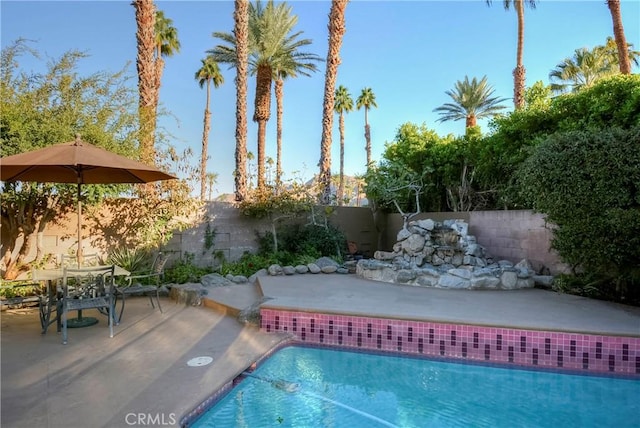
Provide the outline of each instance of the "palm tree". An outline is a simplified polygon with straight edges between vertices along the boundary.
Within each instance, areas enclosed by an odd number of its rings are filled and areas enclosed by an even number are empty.
[[[606,42],[604,46],[598,46],[594,49],[599,49],[603,50],[605,54],[609,57],[609,61],[612,67],[617,71],[620,69],[617,43],[613,37],[607,37]],[[640,51],[634,50],[633,47],[634,47],[632,43],[628,43],[626,49],[628,61],[636,66],[640,65],[639,58],[640,60]]]
[[[464,81],[457,81],[453,91],[444,92],[452,98],[453,103],[447,103],[433,110],[441,115],[437,122],[466,119],[466,130],[468,131],[473,127],[477,126],[477,120],[482,118],[495,116],[506,107],[499,104],[507,100],[507,98],[499,98],[493,96],[494,90],[487,82],[487,77],[485,76],[478,82],[475,77],[470,81],[466,75]]]
[[[236,91],[236,145],[235,160],[236,164],[234,182],[235,180],[235,201],[242,201],[246,198],[247,192],[247,171],[246,167],[247,159],[247,99],[248,65],[248,56],[249,0],[235,0],[234,21],[234,33],[236,37],[235,41]]]
[[[349,112],[353,110],[353,101],[346,87],[340,85],[335,92],[335,101],[334,110],[339,116],[340,147],[340,166],[339,185],[337,195],[338,205],[343,205],[344,189],[344,113]]]
[[[591,50],[584,48],[579,48],[574,51],[574,56],[566,58],[551,71],[549,75],[551,82],[551,89],[557,93],[564,93],[571,87],[571,92],[576,92],[586,87],[590,86],[598,80],[620,73],[617,45],[613,38],[608,37],[605,45],[597,46]],[[640,57],[640,52],[633,49],[633,45],[628,43],[626,51],[626,57],[629,62],[638,65],[638,61]]]
[[[173,25],[173,21],[165,16],[163,11],[157,10],[155,16],[155,50],[156,92],[155,107],[157,112],[159,97],[159,92],[164,66],[164,57],[169,57],[179,52],[180,46],[177,29]]]
[[[601,49],[590,50],[585,48],[580,48],[575,50],[574,57],[566,58],[549,73],[549,77],[551,82],[551,88],[554,92],[559,93],[566,92],[570,87],[572,92],[576,92],[586,87],[590,86],[596,81],[601,78],[610,76],[616,73],[617,69],[611,67],[610,57]]]
[[[308,39],[296,40],[302,32],[289,34],[297,22],[297,16],[291,14],[291,7],[283,3],[277,4],[270,0],[264,8],[259,0],[253,5],[249,5],[248,43],[249,49],[249,71],[256,76],[256,89],[253,120],[258,123],[258,170],[257,185],[258,189],[263,189],[265,185],[265,162],[266,124],[270,117],[271,105],[271,86],[274,76],[282,63],[287,63],[293,57],[308,55],[295,52],[297,48],[312,43]],[[237,57],[235,50],[236,41],[233,34],[216,32],[213,35],[227,43],[227,46],[219,45],[207,52],[212,53],[218,62],[230,64],[234,67]]]
[[[514,105],[516,109],[521,109],[524,105],[525,78],[526,72],[523,62],[524,34],[524,7],[525,1],[534,10],[536,6],[536,0],[503,0],[503,3],[505,10],[509,10],[511,3],[513,3],[517,16],[518,25],[517,36],[517,51],[516,66],[513,71],[514,81]],[[492,4],[492,0],[486,0],[488,5]]]
[[[248,151],[246,157],[247,155],[247,161],[248,167],[247,176],[248,188],[250,191],[253,187],[253,181],[254,169],[251,162],[255,159],[255,155],[250,151]]]
[[[139,101],[140,143],[141,161],[151,165],[155,165],[155,157],[154,138],[156,122],[156,111],[155,107],[156,91],[156,76],[154,56],[155,42],[154,28],[155,18],[155,6],[152,0],[136,0],[132,3],[135,9],[137,52],[136,63],[138,78]]]
[[[290,45],[286,45],[282,53],[282,60],[277,62],[277,66],[274,70],[276,109],[276,143],[277,147],[276,168],[276,190],[279,190],[281,186],[282,168],[282,126],[283,108],[284,86],[284,80],[289,77],[297,77],[298,72],[305,76],[311,76],[310,72],[318,71],[316,63],[323,60],[316,55],[311,53],[304,53],[297,51],[297,48],[309,43],[299,44],[307,41],[306,39]]]
[[[208,140],[210,129],[210,121],[211,113],[209,109],[210,101],[210,87],[212,82],[216,89],[225,81],[217,64],[210,54],[205,59],[201,60],[202,66],[195,74],[195,78],[198,82],[201,88],[206,85],[206,103],[204,115],[204,124],[200,172],[201,184],[201,200],[205,201],[206,187],[206,181],[207,175],[206,168],[208,157],[207,153],[208,149]]]
[[[371,144],[370,127],[368,123],[368,110],[372,107],[377,107],[375,96],[371,88],[368,87],[363,89],[359,97],[357,98],[356,103],[357,109],[359,110],[364,106],[365,120],[365,132],[364,134],[366,142],[365,151],[366,149],[366,165],[368,169],[372,163],[371,154]]]
[[[321,148],[320,162],[319,163],[320,169],[318,177],[318,183],[322,193],[320,202],[324,204],[329,204],[331,193],[331,137],[333,122],[334,98],[334,93],[337,79],[338,67],[341,61],[340,56],[340,51],[344,34],[346,29],[345,24],[345,11],[349,0],[332,0],[329,18],[329,38],[326,64],[323,110]]]
[[[627,52],[627,44],[623,26],[621,13],[620,0],[607,0],[607,4],[611,14],[613,23],[613,29],[615,41],[617,48],[618,55],[619,69],[622,74],[631,74],[631,67]]]
[[[208,190],[208,198],[207,200],[211,201],[212,199],[212,195],[214,187],[217,182],[219,174],[215,173],[207,173],[206,176],[206,182]]]

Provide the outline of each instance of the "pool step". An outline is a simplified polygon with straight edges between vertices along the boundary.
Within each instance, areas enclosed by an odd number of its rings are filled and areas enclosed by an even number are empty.
[[[203,299],[203,305],[229,316],[238,317],[244,310],[248,310],[253,306],[258,304],[264,299],[260,290],[255,284],[236,284],[227,286],[208,289],[208,293]]]

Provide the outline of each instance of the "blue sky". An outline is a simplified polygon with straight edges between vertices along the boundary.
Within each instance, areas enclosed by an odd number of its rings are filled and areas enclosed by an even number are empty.
[[[380,159],[385,143],[393,141],[399,126],[407,122],[426,125],[441,134],[464,134],[464,121],[437,123],[438,115],[432,110],[451,100],[445,93],[466,76],[480,78],[485,75],[498,96],[511,98],[516,50],[516,16],[514,10],[505,11],[502,0],[494,0],[490,8],[484,0],[462,1],[370,1],[352,0],[346,8],[346,27],[337,82],[348,88],[355,102],[363,87],[372,87],[379,108],[369,111],[374,161]],[[54,58],[71,49],[85,51],[91,56],[81,62],[80,72],[119,71],[130,61],[129,72],[135,76],[135,15],[129,0],[107,1],[13,1],[1,0],[0,9],[2,48],[21,37],[37,41],[32,45],[42,53]],[[173,20],[182,46],[180,54],[167,59],[161,90],[161,106],[172,113],[172,117],[161,118],[161,123],[175,138],[172,142],[177,148],[192,147],[196,164],[200,153],[206,90],[199,88],[194,75],[207,51],[219,42],[210,35],[215,31],[231,32],[233,27],[233,1],[156,1],[157,7]],[[605,0],[561,1],[540,0],[535,10],[526,8],[524,59],[528,86],[540,79],[547,84],[549,71],[578,48],[600,46],[612,32],[612,22]],[[285,179],[295,177],[310,179],[318,172],[325,67],[322,62],[316,74],[286,81],[284,89],[283,160]],[[222,65],[226,83],[211,92],[212,128],[210,134],[208,171],[220,174],[214,195],[233,192],[233,178],[235,142],[235,72]],[[296,29],[314,42],[304,50],[326,58],[327,24],[330,1],[288,1],[299,20]],[[345,149],[345,174],[362,174],[365,169],[364,110],[355,110],[346,116]],[[640,2],[622,0],[622,11],[627,41],[640,49]],[[275,159],[275,101],[272,116],[267,126],[267,155]],[[336,117],[333,130],[332,171],[339,172],[339,136]],[[248,149],[256,154],[257,128],[249,121]],[[253,114],[254,79],[249,80],[249,120]],[[512,109],[511,99],[506,104]]]

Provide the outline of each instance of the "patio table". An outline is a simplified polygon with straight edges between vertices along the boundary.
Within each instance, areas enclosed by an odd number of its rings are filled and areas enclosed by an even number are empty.
[[[61,321],[58,315],[58,305],[60,302],[58,297],[57,282],[63,279],[63,268],[56,268],[54,269],[32,269],[32,279],[35,281],[45,281],[47,284],[47,295],[42,297],[40,303],[40,318],[42,329],[42,334],[46,334],[48,327],[56,321],[59,329]],[[81,311],[78,311],[78,317],[67,321],[68,328],[74,328],[85,327],[96,324],[99,321],[93,317],[83,317]],[[119,266],[115,265],[114,272],[114,276],[129,276],[130,272]],[[55,308],[56,314],[55,318],[51,319],[51,314]]]

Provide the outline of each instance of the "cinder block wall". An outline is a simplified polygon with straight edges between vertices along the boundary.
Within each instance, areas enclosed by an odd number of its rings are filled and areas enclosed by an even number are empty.
[[[378,233],[375,226],[372,212],[369,208],[363,207],[348,207],[335,207],[335,212],[329,218],[330,223],[345,233],[347,240],[355,243],[358,251],[366,257],[372,257],[377,249],[377,239]]]
[[[183,255],[187,253],[194,254],[194,264],[201,266],[217,266],[216,253],[220,252],[228,262],[237,260],[246,252],[255,252],[257,248],[257,233],[262,234],[271,229],[271,223],[264,219],[260,220],[244,216],[232,203],[216,202],[208,202],[205,207],[205,221],[184,231],[174,234],[173,238],[168,244],[166,250]],[[207,222],[211,231],[215,232],[215,237],[212,248],[205,249],[207,229]]]
[[[551,250],[552,231],[546,223],[542,214],[535,213],[529,210],[511,210],[507,211],[473,211],[469,213],[469,223],[470,233],[476,236],[478,242],[486,248],[488,252],[496,258],[518,261],[525,258],[532,262],[536,270],[545,267],[555,274],[566,270],[565,266],[561,263],[557,254]]]
[[[439,221],[446,219],[461,219],[468,222],[471,232],[493,257],[517,262],[524,258],[530,260],[538,271],[542,271],[543,267],[553,274],[566,271],[557,254],[550,249],[552,234],[541,215],[528,210],[516,211],[486,211],[431,213],[421,213],[411,220],[429,218]],[[227,261],[236,261],[245,251],[254,252],[258,249],[256,233],[262,234],[271,229],[271,222],[267,219],[255,219],[242,215],[231,203],[211,202],[206,205],[206,221],[184,231],[175,233],[172,239],[163,250],[171,255],[171,261],[178,260],[187,253],[193,254],[194,263],[200,266],[216,266],[219,262],[215,256],[219,251]],[[355,242],[358,250],[366,256],[371,258],[377,249],[390,251],[402,226],[402,217],[398,214],[386,214],[375,221],[371,209],[367,207],[333,207],[334,212],[329,216],[329,221],[345,233],[348,240]],[[44,253],[60,254],[75,246],[76,223],[72,212],[68,220],[47,228],[39,237]],[[85,253],[95,252],[106,255],[104,243],[113,241],[106,235],[113,233],[109,227],[99,231],[87,218],[87,229],[92,231],[85,240]],[[211,231],[215,231],[214,246],[205,249],[207,221]],[[302,215],[296,221],[309,222],[309,215]],[[35,258],[35,246],[31,254]]]
[[[530,210],[503,210],[501,211],[442,212],[434,213],[420,213],[411,220],[425,219],[429,218],[438,221],[442,221],[446,219],[461,219],[469,223],[469,233],[477,238],[477,242],[486,248],[487,252],[497,259],[504,259],[516,262],[527,258],[538,272],[544,272],[548,271],[553,275],[567,270],[565,265],[561,263],[557,253],[551,250],[552,231],[546,224],[543,215],[535,213]],[[389,214],[387,218],[383,249],[389,252],[396,241],[397,232],[402,228],[402,217],[398,214]]]
[[[200,266],[217,266],[215,254],[220,251],[228,261],[236,261],[246,252],[254,252],[258,250],[257,239],[257,232],[261,235],[271,230],[271,222],[267,219],[254,219],[243,215],[231,203],[211,202],[206,204],[206,216],[211,230],[215,230],[214,248],[205,249],[207,221],[187,230],[175,234],[165,251],[176,253],[191,253],[194,257],[194,263]],[[333,207],[333,212],[328,218],[330,223],[345,233],[347,239],[356,243],[358,249],[365,255],[371,257],[375,251],[377,235],[373,221],[371,210],[367,208],[349,207]],[[285,219],[277,223],[278,228],[294,222],[305,224],[310,221],[310,214],[303,214],[295,218]],[[318,215],[318,221],[322,222],[322,215]],[[325,211],[322,206],[320,210]]]

